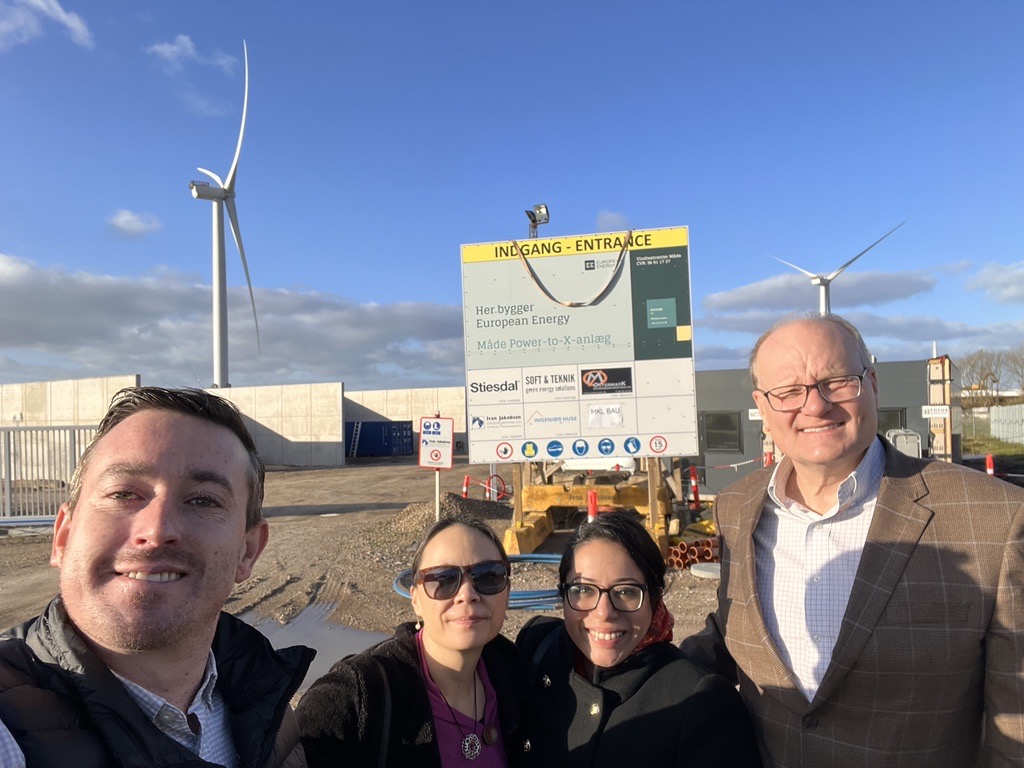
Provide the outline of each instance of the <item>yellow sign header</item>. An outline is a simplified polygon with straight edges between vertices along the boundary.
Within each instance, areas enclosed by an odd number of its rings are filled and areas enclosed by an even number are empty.
[[[523,239],[515,240],[526,259],[562,256],[575,256],[587,254],[598,254],[621,251],[628,231],[623,231],[552,238]],[[688,246],[688,226],[672,228],[633,230],[629,245],[630,250],[645,250]],[[513,241],[462,245],[461,251],[463,264],[501,261],[520,258]]]

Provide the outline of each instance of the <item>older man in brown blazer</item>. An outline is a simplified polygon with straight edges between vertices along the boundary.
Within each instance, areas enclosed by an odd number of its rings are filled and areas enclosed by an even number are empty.
[[[709,616],[705,629],[681,644],[688,656],[736,679],[753,718],[766,766],[781,768],[964,768],[1024,765],[1024,490],[970,469],[903,456],[877,435],[877,383],[870,356],[858,331],[844,319],[831,315],[782,322],[760,338],[751,356],[754,399],[784,460],[737,482],[718,496],[714,510],[722,542],[722,575],[717,612]]]

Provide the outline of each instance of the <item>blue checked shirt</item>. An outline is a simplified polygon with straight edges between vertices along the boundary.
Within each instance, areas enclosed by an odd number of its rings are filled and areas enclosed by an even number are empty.
[[[216,690],[217,672],[215,660],[211,649],[208,656],[204,679],[187,712],[183,712],[148,690],[114,673],[124,685],[129,695],[150,719],[158,729],[204,760],[231,768],[237,768],[238,760],[230,730],[227,708],[220,693]],[[198,733],[194,733],[188,722],[191,715],[198,724]]]
[[[0,765],[4,768],[25,768],[26,765],[23,753],[5,724],[0,719]]]
[[[115,673],[129,695],[159,730],[204,760],[230,768],[237,768],[238,758],[231,735],[226,704],[216,688],[217,671],[212,649],[209,653],[203,681],[186,714],[182,712],[162,698]],[[0,721],[0,767],[5,768],[25,768],[26,763],[22,751],[5,725]],[[196,734],[189,725],[190,715],[198,725]]]

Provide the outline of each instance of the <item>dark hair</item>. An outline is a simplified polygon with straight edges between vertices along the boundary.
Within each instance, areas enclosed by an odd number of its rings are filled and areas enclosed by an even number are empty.
[[[144,411],[161,410],[189,415],[225,428],[238,437],[248,453],[248,497],[246,509],[246,530],[250,530],[262,520],[262,506],[264,495],[265,466],[258,454],[254,440],[236,406],[229,401],[200,389],[168,389],[157,387],[127,387],[115,394],[95,436],[82,455],[71,480],[68,508],[72,514],[80,498],[84,476],[98,442],[119,424],[131,416]]]
[[[870,367],[872,363],[871,355],[861,334],[855,326],[847,320],[839,315],[833,314],[821,315],[817,313],[787,315],[775,323],[757,339],[749,358],[749,371],[752,383],[755,389],[758,385],[755,368],[757,356],[764,341],[775,332],[788,325],[800,322],[812,322],[832,324],[844,331],[853,339],[858,354],[864,367]]]
[[[593,522],[584,523],[574,532],[567,544],[559,566],[559,584],[566,584],[569,572],[574,568],[575,554],[580,545],[593,540],[604,540],[620,545],[630,557],[641,572],[648,591],[651,607],[655,607],[664,593],[665,583],[666,563],[658,546],[642,523],[638,514],[627,510],[618,510],[598,515]]]
[[[416,574],[420,567],[424,550],[430,541],[443,530],[455,525],[460,525],[480,533],[489,539],[497,549],[502,561],[508,562],[508,558],[501,541],[488,524],[479,518],[464,512],[460,512],[443,517],[432,525],[423,536],[414,555],[412,565],[412,573]]]

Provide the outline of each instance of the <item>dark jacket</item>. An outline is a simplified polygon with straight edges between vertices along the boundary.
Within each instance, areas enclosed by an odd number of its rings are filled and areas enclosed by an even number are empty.
[[[683,657],[678,648],[669,642],[658,642],[634,654],[613,668],[596,668],[591,680],[574,671],[576,649],[561,620],[537,616],[523,627],[516,642],[534,662],[543,678],[538,715],[545,729],[535,735],[534,748],[546,754],[556,755],[549,764],[570,768],[615,767],[636,764],[649,768],[688,766],[742,768],[761,766],[750,721],[737,691],[722,676],[710,674]]]
[[[394,636],[359,654],[341,660],[305,693],[296,710],[308,762],[311,767],[375,768],[381,764],[399,767],[440,768],[441,763],[426,685],[421,674],[413,623],[398,626]],[[500,635],[483,648],[482,658],[498,698],[499,719],[510,766],[528,765],[532,759],[529,727],[523,720],[522,704],[535,682],[528,662],[510,641]],[[379,761],[382,747],[386,750],[386,762]],[[388,705],[391,711],[390,719],[384,716]],[[386,686],[381,673],[382,668],[387,680]]]
[[[24,752],[28,768],[52,766],[150,768],[161,766],[211,766],[161,731],[146,716],[103,662],[88,649],[73,628],[58,596],[41,615],[0,636],[0,716]],[[212,646],[218,672],[217,687],[229,711],[229,721],[241,768],[255,768],[305,765],[290,703],[316,653],[310,648],[296,647],[275,651],[263,635],[240,620],[222,612]]]

